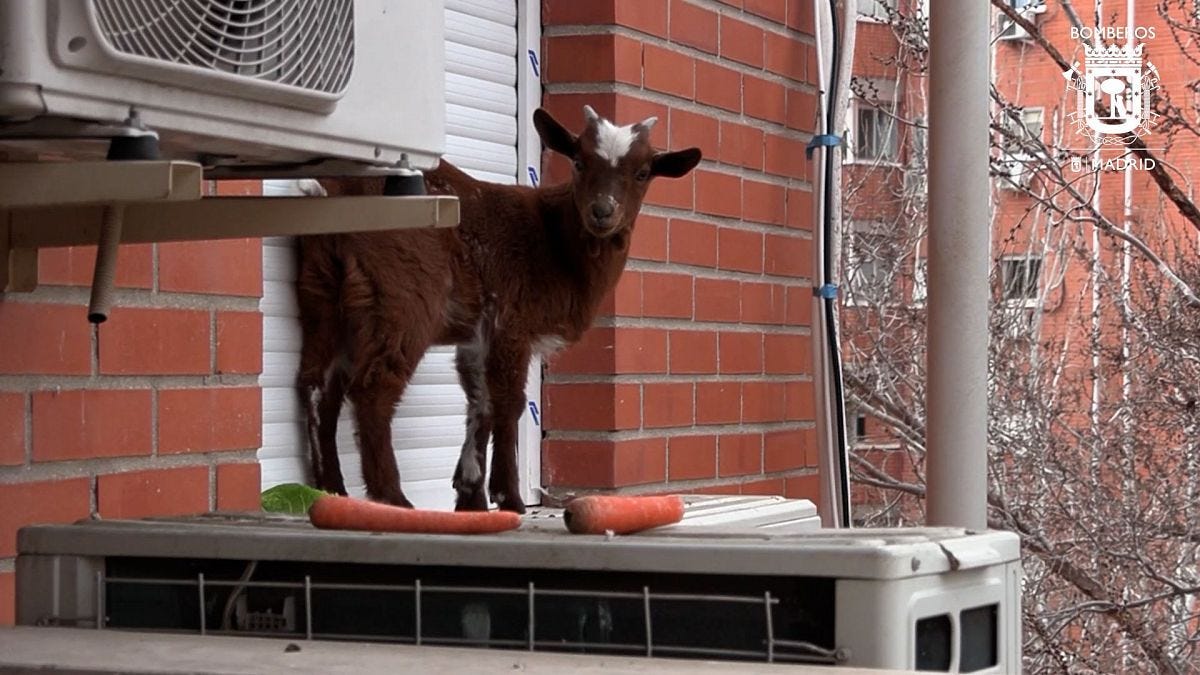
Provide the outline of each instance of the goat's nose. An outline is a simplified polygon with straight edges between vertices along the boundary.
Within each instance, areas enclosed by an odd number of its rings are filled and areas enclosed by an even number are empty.
[[[598,221],[603,221],[610,217],[614,211],[614,205],[608,200],[600,200],[593,202],[591,208],[594,218]]]

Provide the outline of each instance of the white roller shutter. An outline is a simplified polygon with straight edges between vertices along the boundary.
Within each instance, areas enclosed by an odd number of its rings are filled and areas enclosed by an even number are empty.
[[[513,184],[524,171],[519,171],[518,148],[530,145],[518,135],[528,133],[529,101],[538,97],[518,88],[537,87],[537,78],[518,71],[537,59],[518,58],[518,44],[537,44],[537,3],[519,2],[523,18],[519,28],[517,0],[446,0],[446,159],[481,179]],[[263,240],[264,295],[260,306],[264,315],[263,414],[263,446],[259,452],[263,489],[280,483],[303,481],[307,475],[308,453],[303,414],[293,386],[299,360],[300,338],[294,289],[296,262],[292,238],[275,238]],[[393,444],[406,495],[420,508],[451,508],[455,497],[450,483],[464,437],[465,401],[453,367],[453,348],[435,348],[426,355],[403,397],[392,425]],[[344,479],[351,494],[363,494],[361,464],[353,433],[352,410],[347,402],[339,426],[338,441]],[[522,471],[526,501],[533,501],[529,485],[536,485],[539,432],[528,410],[522,422],[522,463],[533,462]],[[293,194],[295,186],[287,181],[265,181],[266,194]],[[531,410],[536,410],[540,380],[530,378]],[[523,37],[518,30],[535,32]]]

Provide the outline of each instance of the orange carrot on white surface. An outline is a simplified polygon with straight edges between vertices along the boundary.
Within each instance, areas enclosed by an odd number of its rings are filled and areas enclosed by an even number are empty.
[[[465,511],[454,512],[404,508],[355,498],[333,495],[319,497],[308,511],[311,524],[320,529],[333,529],[380,532],[446,534],[478,534],[495,533],[515,529],[520,525],[520,516],[514,512],[504,511],[471,512]]]
[[[565,509],[564,520],[570,532],[577,534],[604,534],[610,531],[615,534],[626,534],[679,522],[684,516],[684,502],[678,495],[654,496],[628,496],[592,495],[577,498],[568,503]]]

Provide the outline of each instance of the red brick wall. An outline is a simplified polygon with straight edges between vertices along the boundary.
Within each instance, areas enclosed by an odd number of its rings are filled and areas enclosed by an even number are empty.
[[[95,329],[86,320],[86,308],[95,248],[51,249],[39,253],[39,287],[34,293],[0,295],[0,625],[13,623],[15,532],[26,524],[71,521],[93,515],[106,518],[193,513],[216,509],[257,509],[260,476],[255,455],[261,436],[261,402],[257,379],[262,363],[262,322],[257,303],[262,291],[261,242],[255,240],[123,246],[119,255],[115,307],[108,321]],[[218,192],[239,194],[258,189],[256,182],[221,184]]]
[[[577,345],[548,364],[544,393],[543,482],[553,496],[603,489],[642,493],[669,491],[790,495],[817,499],[809,332],[812,198],[804,147],[813,127],[816,77],[810,0],[543,0],[545,106],[573,129],[580,127],[584,102],[622,124],[658,115],[652,138],[659,148],[701,147],[706,159],[685,179],[654,182],[635,231],[630,263],[595,328]],[[562,180],[569,172],[565,159],[553,158],[546,180]]]

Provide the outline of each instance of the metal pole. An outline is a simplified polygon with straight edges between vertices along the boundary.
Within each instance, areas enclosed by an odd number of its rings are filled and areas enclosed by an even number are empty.
[[[928,259],[927,428],[927,521],[929,525],[986,528],[987,448],[987,371],[990,247],[988,158],[989,152],[989,3],[980,1],[935,0],[931,12],[930,50],[929,151],[930,230]]]

